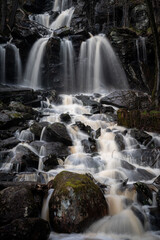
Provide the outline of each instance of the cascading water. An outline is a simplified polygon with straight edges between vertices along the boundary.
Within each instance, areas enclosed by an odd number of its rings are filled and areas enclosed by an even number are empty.
[[[22,67],[21,60],[19,52],[19,50],[15,45],[11,43],[6,43],[8,44],[0,45],[0,79],[1,83],[6,84],[20,84],[20,83],[22,79]],[[11,71],[7,72],[6,69],[9,65],[10,67],[10,70]],[[14,59],[13,64],[10,66],[10,64],[12,59]]]
[[[73,46],[71,41],[67,39],[63,39],[61,42],[61,53],[63,65],[64,79],[64,90],[66,93],[69,92],[74,92],[75,90],[75,76],[74,59],[74,51]]]
[[[48,28],[49,28],[50,19],[50,15],[47,13],[43,13],[45,14],[41,14],[33,15],[34,16],[30,15],[29,18],[32,22],[33,21],[37,22],[42,25]]]
[[[143,62],[145,65],[147,62],[147,55],[146,42],[146,38],[141,36],[137,39],[136,40],[137,56],[138,62]]]
[[[46,46],[49,38],[41,38],[34,44],[31,50],[29,55],[25,72],[24,79],[24,85],[30,86],[31,87],[35,89],[40,88],[41,86],[41,68],[43,63],[43,59],[45,51]]]
[[[107,38],[102,35],[98,35],[100,36],[91,37],[87,42],[83,42],[81,46],[80,54],[79,59],[78,76],[79,82],[78,91],[84,91],[89,92],[96,91],[106,86],[106,89],[108,92],[114,89],[124,89],[128,88],[127,80],[124,71],[121,66],[118,59],[111,46]]]
[[[72,0],[55,0],[53,8],[53,11],[61,12],[65,10],[70,8],[72,5]]]
[[[4,47],[2,46],[4,45],[0,45],[0,82],[4,84],[5,82],[5,62],[6,52]]]
[[[41,78],[42,74],[43,61],[46,48],[48,40],[49,40],[49,36],[37,40],[37,41],[33,46],[31,50],[28,58],[24,76],[24,85],[32,88],[35,89],[41,88],[42,86]],[[57,29],[65,26],[70,27],[71,20],[74,12],[74,8],[70,8],[62,12],[52,24],[49,26],[49,21],[49,15],[45,13],[45,14],[36,15],[35,17],[35,21],[37,21],[47,27],[50,26],[50,29],[55,30]],[[74,52],[70,49],[72,45],[70,41],[66,40],[64,40],[62,44],[64,43],[64,46],[66,46],[66,50],[65,50],[67,55],[63,55],[66,57],[70,59],[74,56],[70,55]],[[70,72],[71,71],[72,67],[70,63],[69,64],[70,70],[68,70],[72,75],[73,71]],[[67,70],[65,67],[66,75],[68,76]],[[30,18],[34,19],[31,17],[30,17]]]
[[[51,29],[55,30],[62,27],[70,27],[71,21],[74,11],[74,7],[71,7],[71,8],[64,11],[60,14],[57,18],[50,26]]]
[[[81,101],[72,96],[65,96],[67,95],[61,97],[63,101],[61,105],[46,104],[44,110],[47,115],[42,118],[40,122],[48,122],[48,125],[55,122],[60,122],[60,115],[65,112],[67,112],[72,116],[71,121],[66,126],[74,144],[70,149],[70,155],[66,157],[64,162],[56,168],[46,172],[43,169],[43,157],[45,157],[49,154],[48,149],[51,151],[50,143],[44,142],[45,126],[42,132],[40,140],[36,143],[40,146],[39,151],[28,143],[22,143],[17,146],[22,146],[28,149],[39,157],[39,166],[36,173],[29,173],[25,172],[21,175],[17,176],[16,181],[37,181],[39,175],[44,176],[42,180],[47,182],[51,180],[60,172],[64,170],[81,173],[91,173],[98,182],[106,185],[106,199],[109,205],[109,215],[91,225],[89,229],[83,234],[77,234],[63,235],[63,237],[59,234],[54,233],[50,235],[50,240],[59,239],[57,240],[85,239],[118,240],[120,235],[122,239],[141,240],[155,240],[159,239],[150,232],[145,233],[146,229],[148,231],[151,229],[144,223],[147,223],[145,210],[148,206],[143,207],[138,203],[135,190],[132,186],[134,181],[152,181],[156,176],[160,174],[160,170],[157,168],[144,167],[132,157],[128,157],[133,151],[138,144],[137,140],[130,136],[129,132],[124,135],[125,128],[116,126],[112,118],[110,121],[106,114],[97,114],[91,115],[91,107],[82,105]],[[97,150],[98,154],[87,153],[82,143],[84,140],[88,141],[88,134],[75,128],[75,123],[79,121],[86,125],[84,126],[89,126],[95,131],[101,127],[101,134],[97,139]],[[48,194],[44,199],[41,217],[47,220],[49,219],[48,212],[48,204],[53,190],[50,190]],[[118,144],[115,140],[117,133],[120,134],[120,131],[125,145],[125,150],[119,150]],[[5,169],[8,171],[12,170],[14,157],[10,161],[0,169]],[[155,135],[154,134],[153,139],[158,146],[160,137]],[[22,141],[31,141],[31,137],[22,138],[23,132],[22,130],[21,137]],[[140,151],[144,151],[146,148],[143,144],[138,146]],[[15,156],[16,151],[20,151],[20,147],[16,147],[13,151]],[[29,130],[26,130],[25,135],[29,136]],[[125,188],[124,182],[128,179],[128,182]],[[155,207],[156,201],[151,204]]]

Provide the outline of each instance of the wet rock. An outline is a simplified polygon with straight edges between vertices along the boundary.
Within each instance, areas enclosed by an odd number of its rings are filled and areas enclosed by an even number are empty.
[[[33,119],[33,116],[27,113],[22,113],[15,111],[11,111],[5,110],[0,112],[0,129],[6,129],[13,126],[18,125],[21,123],[24,123],[26,120]]]
[[[0,238],[4,240],[12,239],[13,240],[23,240],[21,239],[27,240],[31,240],[29,239],[36,240],[47,240],[50,232],[50,230],[48,222],[40,218],[26,218],[28,219],[22,218],[24,219],[17,219],[13,221],[9,224],[2,227],[0,227]]]
[[[0,220],[1,226],[5,225],[8,223],[9,223],[15,219],[20,218],[33,217],[37,217],[39,212],[38,207],[35,200],[34,201],[34,196],[30,188],[28,188],[21,186],[17,186],[15,187],[9,187],[5,189],[0,192]]]
[[[21,2],[24,4],[22,5],[25,10],[31,13],[43,13],[49,11],[51,11],[53,7],[53,1],[49,0],[50,1],[42,0],[28,0]]]
[[[94,131],[91,127],[87,125],[87,126],[83,123],[79,121],[77,121],[76,124],[79,129],[85,133],[91,136],[92,136],[92,134]]]
[[[24,171],[25,171],[30,168],[33,168],[38,169],[39,160],[39,156],[33,152],[28,148],[22,145],[18,145],[20,146],[17,146],[16,150],[16,154],[13,159],[13,163],[16,165],[18,164],[19,168],[19,171],[23,172]]]
[[[19,102],[12,101],[11,103],[10,101],[9,107],[11,110],[19,112],[23,112],[28,113],[33,115],[37,115],[37,111],[33,110],[31,107],[27,106],[26,106],[23,104]]]
[[[97,152],[97,145],[95,140],[91,138],[88,138],[88,140],[86,139],[82,140],[82,146],[84,147],[84,151],[87,153],[92,153]]]
[[[156,199],[159,210],[160,208],[160,190],[159,190],[156,196]]]
[[[129,132],[131,136],[137,140],[140,144],[146,145],[152,140],[152,136],[143,131],[135,129],[131,129]]]
[[[118,133],[117,135],[116,133],[115,140],[116,144],[117,144],[119,151],[123,151],[125,148],[125,144],[124,140],[123,135]]]
[[[155,208],[151,207],[149,210],[149,214],[150,212],[149,217],[150,225],[152,230],[155,231],[159,231],[160,221],[160,211],[159,209],[154,207]]]
[[[12,101],[20,102],[24,104],[29,101],[37,99],[37,93],[32,90],[28,89],[23,89],[16,87],[18,88],[10,87],[1,87],[0,90],[0,100],[4,102],[6,104],[8,104]]]
[[[149,22],[147,7],[145,4],[141,4],[134,6],[131,12],[131,23],[132,27],[138,31],[145,31],[147,30],[149,26]]]
[[[67,27],[63,27],[59,29],[57,29],[54,33],[54,35],[59,37],[62,38],[66,36],[71,35],[73,34],[73,30],[71,28]]]
[[[154,180],[154,184],[160,185],[160,175]]]
[[[72,141],[70,137],[64,124],[56,122],[57,123],[54,123],[47,127],[46,128],[43,135],[43,140],[49,142],[61,142],[68,146],[71,146],[72,145]]]
[[[44,168],[42,168],[46,171],[48,171],[55,168],[55,167],[59,165],[59,163],[56,155],[49,154],[51,155],[48,156],[43,158],[43,160]]]
[[[57,175],[53,182],[54,189],[55,189],[53,193],[49,203],[50,221],[51,225],[55,231],[60,232],[68,233],[77,232],[82,232],[86,228],[94,221],[104,216],[108,213],[108,207],[104,197],[99,187],[95,185],[91,179],[84,175],[64,171]]]
[[[43,148],[42,146],[43,149],[41,149],[41,155],[43,156],[47,156],[52,155],[57,157],[60,158],[64,159],[65,158],[70,154],[68,147],[64,144],[60,142],[49,142],[51,143],[47,143],[43,144]]]
[[[35,135],[35,139],[40,140],[41,135],[43,128],[49,125],[49,123],[47,122],[39,122],[41,123],[37,122],[34,122],[30,127],[30,131]]]
[[[140,220],[143,226],[145,226],[145,220],[146,222],[145,216],[141,210],[140,212],[140,208],[139,210],[136,206],[132,206],[131,209],[139,220]]]
[[[62,122],[66,122],[67,123],[71,121],[71,118],[69,114],[68,113],[64,113],[60,115],[60,118]]]
[[[12,173],[0,172],[0,182],[4,181],[7,182],[12,182],[15,178],[16,177],[14,173]]]
[[[151,102],[151,99],[149,95],[145,93],[139,91],[131,90],[117,90],[102,98],[101,98],[100,102],[103,104],[112,105],[116,107],[122,108],[133,109],[146,109],[150,106]]]
[[[120,160],[120,161],[122,168],[124,168],[128,170],[135,170],[135,167],[131,164],[126,161],[122,160]]]
[[[86,106],[93,106],[91,107],[95,106],[94,107],[100,106],[102,105],[93,99],[92,98],[92,97],[84,95],[77,95],[76,98],[82,101],[83,105]]]
[[[137,149],[130,151],[127,153],[127,151],[125,152],[125,156],[130,158],[134,159],[135,163],[136,163],[141,166],[145,166],[148,167],[148,166],[152,168],[159,168],[160,166],[159,155],[160,157],[160,149],[158,148],[154,148],[156,149]]]
[[[150,172],[146,170],[141,168],[137,168],[137,172],[140,174],[140,178],[139,179],[141,178],[143,180],[150,180],[156,177],[156,175],[155,174]]]
[[[140,182],[138,182],[133,185],[135,186],[137,193],[137,198],[138,202],[139,202],[143,205],[152,205],[153,197],[152,198],[152,193],[148,186],[144,183]]]
[[[3,149],[10,149],[14,147],[20,143],[20,142],[17,138],[13,137],[0,141],[0,148]]]

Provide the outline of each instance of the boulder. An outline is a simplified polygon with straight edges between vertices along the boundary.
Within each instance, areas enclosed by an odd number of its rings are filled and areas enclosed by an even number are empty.
[[[48,171],[55,168],[55,167],[59,165],[59,163],[56,155],[49,154],[51,155],[48,156],[43,158],[43,162],[44,166],[43,169],[46,171]]]
[[[49,142],[61,142],[68,146],[71,146],[72,145],[72,141],[64,124],[56,122],[52,124],[47,127],[46,128],[43,134],[43,140]]]
[[[70,117],[69,113],[64,113],[60,115],[60,118],[62,122],[66,122],[67,123],[71,121],[71,117]]]
[[[91,96],[82,95],[78,95],[75,97],[79,100],[81,100],[84,106],[90,106],[95,107],[99,106],[100,108],[101,104],[94,100]]]
[[[30,188],[21,186],[12,186],[14,187],[10,187],[3,189],[5,190],[0,191],[0,225],[2,226],[7,224],[14,220],[14,219],[32,217],[38,217],[39,211],[38,206],[34,198],[34,196]]]
[[[49,203],[50,222],[54,231],[58,232],[69,233],[76,232],[80,232],[84,231],[87,227],[95,221],[104,216],[108,214],[108,207],[105,199],[100,189],[90,178],[85,175],[69,172],[64,171],[59,174],[56,177],[53,181],[52,186],[54,190]]]
[[[160,189],[157,193],[156,198],[157,203],[159,210],[160,208]]]
[[[9,138],[8,138],[4,140],[0,141],[0,148],[3,149],[10,149],[14,147],[20,143],[20,142],[17,138],[13,137]]]
[[[151,97],[147,94],[139,91],[133,90],[117,90],[104,97],[101,98],[100,102],[103,104],[112,105],[116,107],[122,108],[126,108],[131,110],[136,109],[147,109],[151,104]]]
[[[43,144],[43,150],[41,147],[41,155],[45,157],[50,155],[55,156],[58,158],[62,158],[62,159],[67,157],[70,153],[68,148],[65,144],[58,142],[49,142],[51,143],[47,143]]]
[[[11,103],[10,101],[9,108],[14,111],[28,113],[34,115],[38,114],[37,113],[37,111],[33,110],[31,107],[27,106],[26,106],[20,102],[12,101]]]
[[[9,224],[2,227],[0,227],[0,238],[4,240],[12,239],[13,240],[36,240],[47,240],[50,232],[50,230],[48,222],[40,218],[20,218],[22,219],[17,219],[13,221]]]
[[[25,122],[26,120],[33,119],[33,116],[27,113],[22,113],[15,111],[11,111],[5,110],[0,112],[0,129],[8,129],[8,128],[13,126],[18,125]]]
[[[85,139],[81,141],[82,143],[83,148],[84,146],[84,151],[87,153],[92,153],[97,152],[97,145],[96,140],[92,139],[93,138],[89,138],[87,139],[89,140]]]
[[[133,129],[132,128],[129,132],[132,137],[134,138],[141,144],[147,145],[152,139],[152,136],[145,132],[141,130]]]
[[[76,125],[79,129],[80,130],[89,135],[92,136],[92,134],[94,131],[91,127],[87,125],[87,126],[83,123],[79,121],[78,122],[77,120]]]
[[[137,192],[137,198],[138,202],[139,202],[143,205],[150,205],[151,207],[153,199],[152,192],[146,184],[141,182],[138,182],[134,184],[135,188]]]
[[[21,172],[28,170],[26,169],[34,168],[38,169],[39,160],[39,156],[33,152],[28,148],[24,146],[23,147],[23,143],[22,145],[18,145],[16,149],[16,153],[13,159],[13,162],[16,166],[18,163],[19,167],[19,171],[23,171]]]
[[[33,122],[35,123],[31,124],[30,129],[30,131],[34,134],[36,139],[39,140],[41,136],[41,133],[44,127],[48,126],[50,124],[47,122],[39,122],[41,123],[37,122]]]
[[[117,135],[116,133],[115,140],[115,141],[118,147],[119,151],[121,151],[125,150],[125,144],[124,139],[122,134],[118,133]]]

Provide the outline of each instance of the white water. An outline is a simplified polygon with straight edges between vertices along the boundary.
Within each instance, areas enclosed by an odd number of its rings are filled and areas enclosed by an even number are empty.
[[[54,178],[61,171],[66,170],[81,173],[91,173],[97,181],[108,186],[105,189],[105,196],[109,206],[109,216],[106,217],[96,222],[83,234],[59,234],[53,233],[49,236],[51,240],[57,239],[62,240],[66,240],[79,239],[84,240],[88,239],[105,240],[117,240],[121,239],[138,240],[155,240],[160,239],[150,231],[149,224],[147,226],[146,214],[144,210],[148,208],[146,205],[144,209],[137,201],[136,192],[132,184],[140,180],[146,182],[144,173],[143,175],[136,170],[141,167],[146,173],[151,173],[154,175],[149,180],[150,183],[154,181],[155,176],[160,175],[160,170],[157,168],[144,167],[138,164],[134,159],[129,157],[126,153],[131,154],[138,142],[130,136],[129,132],[123,136],[125,147],[125,151],[120,151],[115,140],[117,132],[124,133],[125,128],[117,126],[114,121],[109,121],[106,114],[95,114],[91,116],[89,115],[91,108],[83,106],[81,102],[71,95],[62,95],[62,105],[54,105],[48,102],[45,106],[49,107],[43,111],[51,116],[42,117],[41,121],[47,121],[51,123],[60,121],[60,114],[68,112],[72,118],[71,119],[71,123],[66,126],[73,142],[73,146],[69,147],[70,151],[70,155],[63,161],[58,161],[62,164],[55,169],[52,169],[48,172],[44,172],[41,164],[43,163],[43,156],[47,156],[46,146],[47,142],[43,141],[43,136],[45,128],[42,132],[40,141],[41,147],[39,151],[38,151],[33,147],[26,143],[21,145],[29,149],[40,157],[38,172],[46,183]],[[81,141],[88,138],[87,134],[79,130],[74,124],[76,121],[80,121],[86,125],[90,126],[94,131],[101,128],[101,135],[97,140],[97,149],[98,155],[92,156],[92,154],[85,153],[84,148]],[[33,173],[24,173],[17,176],[16,181],[37,181],[40,175]],[[48,196],[45,197],[41,215],[42,218],[48,220],[48,205],[52,192],[53,191],[49,191]],[[144,219],[145,224],[143,226],[140,220],[131,208],[133,207],[140,211]],[[156,134],[152,134],[154,143],[159,147],[160,141],[160,136]],[[122,160],[127,164],[131,164],[132,168],[129,170],[122,165]],[[127,187],[122,187],[122,183],[128,178],[129,180]],[[8,172],[12,167],[12,162],[7,162],[6,169],[8,165]],[[138,149],[145,149],[145,146],[139,145]],[[155,198],[153,202],[153,207],[156,206]],[[16,147],[14,151],[16,152]]]
[[[17,79],[17,84],[19,84],[21,82],[22,78],[22,65],[20,57],[19,50],[14,44],[10,44],[10,46],[14,53],[14,55],[15,61],[14,59],[15,65],[15,72]]]
[[[83,42],[81,46],[80,54],[79,59],[78,76],[79,88],[78,90],[88,92],[98,91],[104,88],[109,92],[115,89],[124,89],[128,88],[127,80],[123,69],[121,66],[119,61],[116,55],[107,38],[102,35],[98,35],[100,36],[91,37],[87,42]]]
[[[43,63],[43,59],[45,52],[46,46],[49,38],[41,38],[34,44],[30,52],[27,62],[27,64],[24,76],[24,85],[28,86],[34,89],[42,88],[41,87],[41,68]]]
[[[62,11],[62,12],[57,18],[50,26],[50,30],[51,29],[55,30],[62,27],[70,27],[72,17],[75,9],[73,8],[75,7],[71,7],[71,8],[64,11]]]
[[[48,28],[49,28],[50,16],[48,13],[43,13],[45,14],[41,14],[33,15],[34,16],[30,15],[29,18],[32,22],[33,21],[37,22],[42,25]]]
[[[64,91],[67,93],[71,92],[73,93],[75,89],[75,74],[74,59],[74,55],[75,57],[73,46],[71,41],[67,39],[63,39],[61,42],[61,51],[63,67],[64,77]]]
[[[15,79],[14,85],[15,84],[20,84],[20,83],[22,80],[22,65],[20,56],[19,51],[19,50],[14,44],[8,43],[7,44],[1,45],[0,46],[0,82],[4,84],[6,84],[8,83],[6,77],[6,60],[7,62],[6,48],[8,48],[12,55],[14,59],[13,62],[13,66],[11,66],[11,68],[13,72],[13,79],[11,80]],[[11,81],[10,78],[9,81]]]
[[[72,0],[55,0],[53,8],[53,11],[56,11],[61,12],[65,10],[70,8],[72,5]]]
[[[4,46],[5,45],[0,45],[0,81],[1,83],[5,83],[5,64],[6,52]]]
[[[141,36],[137,39],[136,40],[137,56],[138,63],[139,62],[143,62],[145,65],[147,62],[147,55],[146,42],[146,38]]]

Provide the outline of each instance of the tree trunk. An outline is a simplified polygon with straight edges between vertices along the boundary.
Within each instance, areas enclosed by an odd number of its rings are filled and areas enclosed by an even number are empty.
[[[154,40],[155,50],[155,76],[154,87],[152,92],[152,96],[154,103],[155,101],[156,106],[158,106],[158,97],[160,85],[160,48],[159,37],[157,28],[155,20],[154,11],[153,7],[152,2],[151,0],[146,0],[147,6],[148,6],[148,10],[150,21],[152,31]]]
[[[7,1],[6,0],[2,0],[0,1],[1,13],[1,31],[3,32],[5,28],[6,24],[7,9]]]
[[[14,25],[14,21],[16,13],[18,6],[18,0],[12,0],[12,10],[9,21],[9,26],[11,30],[13,26]]]

